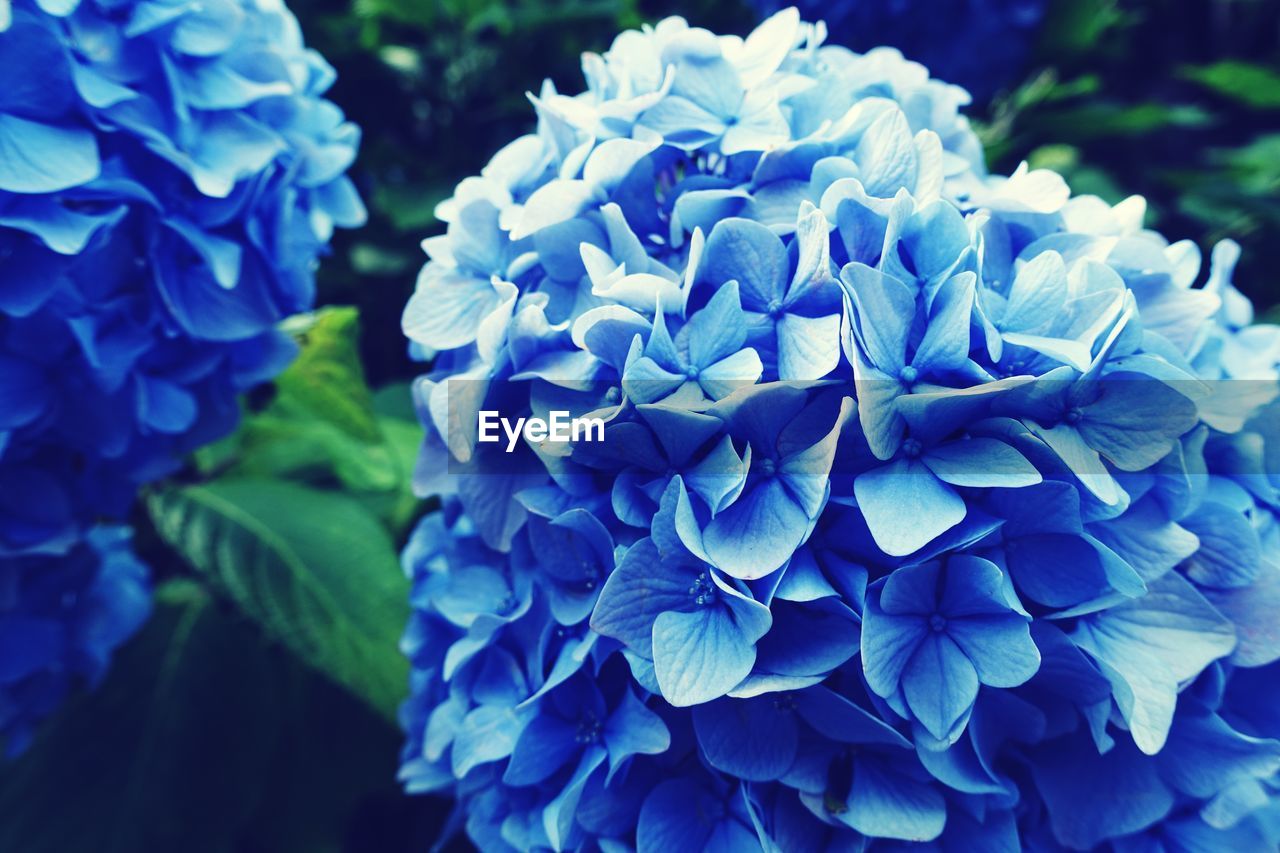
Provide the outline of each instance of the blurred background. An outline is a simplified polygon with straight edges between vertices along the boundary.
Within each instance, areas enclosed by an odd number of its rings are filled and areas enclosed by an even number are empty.
[[[433,208],[504,143],[533,127],[527,96],[549,77],[566,93],[581,90],[580,52],[605,50],[617,31],[675,13],[712,30],[742,34],[779,5],[775,0],[578,0],[293,0],[306,38],[339,72],[332,96],[365,131],[354,176],[371,211],[368,228],[340,234],[320,276],[321,312],[291,324],[304,354],[274,385],[250,397],[240,431],[199,454],[181,476],[151,489],[135,515],[139,552],[154,567],[157,614],[115,662],[106,683],[59,713],[27,755],[0,768],[0,850],[27,853],[214,851],[245,853],[427,851],[449,821],[446,800],[400,796],[394,778],[400,740],[394,717],[408,672],[395,647],[408,609],[396,553],[422,510],[408,489],[419,435],[405,385],[416,372],[399,333],[399,316],[423,259],[418,243],[441,230]],[[1245,247],[1235,280],[1268,320],[1280,315],[1280,0],[939,0],[828,0],[799,3],[806,17],[827,19],[832,41],[860,49],[887,43],[976,94],[971,111],[995,171],[1009,171],[1021,161],[1063,172],[1074,190],[1118,201],[1135,192],[1148,198],[1148,226],[1207,247],[1229,235]]]

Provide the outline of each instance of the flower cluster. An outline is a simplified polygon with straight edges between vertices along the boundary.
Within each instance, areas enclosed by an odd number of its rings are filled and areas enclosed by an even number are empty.
[[[536,98],[538,130],[506,146],[438,210],[448,233],[425,243],[429,258],[403,320],[416,352],[434,363],[414,388],[426,432],[417,485],[442,508],[422,521],[404,554],[415,609],[403,643],[414,669],[401,776],[407,789],[456,795],[468,834],[482,849],[819,850],[933,841],[943,849],[1264,849],[1275,844],[1280,763],[1277,477],[1279,329],[1249,326],[1248,306],[1230,284],[1235,245],[1219,245],[1204,283],[1197,248],[1142,229],[1143,202],[1073,198],[1059,175],[1020,168],[1009,176],[988,175],[960,107],[966,96],[895,53],[822,46],[822,31],[787,9],[742,41],[671,20],[621,35],[606,54],[585,56],[586,93],[566,97],[547,84]],[[476,439],[480,410],[515,418],[564,411],[605,421],[603,442],[524,441],[516,453]]]
[[[21,752],[29,743],[35,724],[59,706],[71,689],[80,682],[95,684],[106,672],[110,654],[139,627],[151,611],[146,568],[131,552],[127,530],[99,525],[65,551],[52,555],[31,554],[0,559],[0,646],[5,650],[0,660],[0,730],[6,734],[5,752],[10,756]]]
[[[275,328],[280,319],[312,306],[315,262],[336,227],[358,225],[365,213],[345,172],[354,157],[359,133],[323,95],[333,79],[332,69],[303,45],[297,22],[278,0],[92,0],[60,2],[14,0],[0,24],[0,467],[0,627],[5,649],[0,737],[24,738],[22,730],[71,672],[93,676],[136,619],[140,577],[122,551],[128,546],[111,528],[91,532],[98,522],[123,519],[139,485],[173,470],[185,452],[232,429],[238,413],[237,393],[277,372],[292,354],[292,344]],[[43,612],[55,587],[67,598],[63,616]],[[55,641],[57,623],[92,625]],[[85,610],[106,607],[101,626]],[[121,592],[118,605],[105,601],[111,588]]]

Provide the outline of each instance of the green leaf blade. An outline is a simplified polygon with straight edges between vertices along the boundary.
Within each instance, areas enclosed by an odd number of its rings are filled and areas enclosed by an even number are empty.
[[[377,518],[360,503],[344,495],[288,483],[248,479],[229,479],[205,484],[172,488],[149,496],[147,506],[159,535],[197,570],[208,577],[273,639],[283,644],[306,663],[348,689],[391,720],[407,687],[407,663],[398,651],[399,636],[408,615],[408,586],[400,571],[394,543]]]

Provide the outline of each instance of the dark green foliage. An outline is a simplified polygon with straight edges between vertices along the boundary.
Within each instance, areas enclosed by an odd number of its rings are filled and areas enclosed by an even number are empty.
[[[1204,249],[1226,236],[1240,241],[1245,251],[1234,282],[1264,310],[1280,302],[1280,282],[1273,273],[1280,261],[1280,70],[1280,3],[1275,0],[1134,0],[1059,0],[1044,28],[1031,79],[994,105],[983,131],[993,167],[1006,170],[1023,160],[1065,172],[1075,191],[1096,193],[1114,202],[1136,192],[1149,200],[1148,223],[1173,239],[1192,238]]]
[[[109,679],[99,690],[72,703],[45,729],[29,752],[5,770],[0,787],[0,850],[34,853],[354,853],[426,850],[442,806],[429,800],[407,805],[397,794],[394,781],[398,735],[394,726],[336,687],[302,667],[283,649],[268,645],[254,627],[195,583],[176,579],[158,590],[155,616],[116,661]]]

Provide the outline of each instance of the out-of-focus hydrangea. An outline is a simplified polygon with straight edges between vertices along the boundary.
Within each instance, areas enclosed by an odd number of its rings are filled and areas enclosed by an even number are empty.
[[[151,610],[146,568],[131,552],[127,529],[101,526],[94,528],[66,552],[51,555],[29,554],[0,559],[0,675],[0,731],[6,732],[6,752],[13,756],[28,744],[35,724],[56,708],[79,682],[94,684],[105,674],[111,653],[141,625]]]
[[[929,2],[925,0],[803,0],[795,4],[803,15],[822,19],[829,29],[829,41],[861,51],[883,46],[896,48],[912,60],[926,64],[937,77],[965,87],[979,102],[984,102],[1002,88],[1015,84],[1046,14],[1047,0],[953,0],[949,2]],[[753,0],[753,5],[765,16],[776,12],[784,5],[776,0]]]
[[[1235,245],[1220,244],[1204,277],[1198,249],[1142,229],[1143,202],[1077,197],[1050,171],[986,175],[977,142],[957,109],[966,97],[892,51],[853,55],[787,9],[740,41],[670,20],[620,36],[605,55],[585,57],[586,93],[566,97],[547,84],[536,98],[538,130],[506,146],[438,210],[449,231],[433,240],[403,327],[432,369],[414,387],[426,434],[417,485],[443,507],[422,521],[403,555],[415,610],[403,643],[414,669],[401,776],[407,790],[452,793],[469,836],[484,850],[844,850],[927,842],[930,849],[1273,850],[1280,824],[1280,569],[1277,554],[1280,329],[1255,326],[1231,279]],[[603,441],[478,441],[479,411],[515,420],[560,411],[604,421]]]
[[[96,675],[108,653],[137,622],[138,573],[120,582],[125,540],[103,550],[95,524],[124,517],[139,485],[174,470],[185,452],[232,429],[238,415],[237,393],[281,370],[294,349],[276,323],[314,303],[314,268],[335,227],[359,225],[365,212],[345,172],[355,155],[359,132],[323,94],[334,78],[331,67],[304,47],[295,18],[277,0],[145,0],[65,2],[14,0],[0,29],[0,578],[0,632],[17,687],[5,682],[0,737],[20,744],[31,718],[48,707],[73,674]],[[56,588],[66,602],[63,616],[44,599]],[[100,572],[83,569],[89,552],[102,554]],[[121,589],[121,603],[105,601],[110,589]]]

